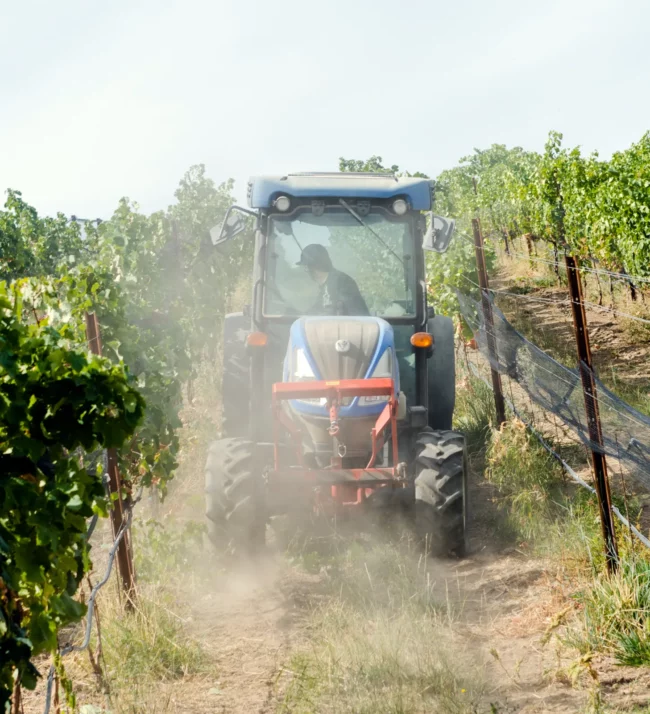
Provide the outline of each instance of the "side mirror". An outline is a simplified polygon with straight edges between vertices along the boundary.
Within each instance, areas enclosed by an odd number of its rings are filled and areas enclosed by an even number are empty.
[[[254,216],[256,212],[233,205],[228,209],[222,225],[213,227],[210,231],[210,238],[213,245],[217,246],[230,240],[247,228],[246,220],[242,214],[246,214]]]
[[[431,214],[430,225],[423,239],[423,249],[441,253],[445,252],[449,247],[455,226],[455,221],[450,219]]]

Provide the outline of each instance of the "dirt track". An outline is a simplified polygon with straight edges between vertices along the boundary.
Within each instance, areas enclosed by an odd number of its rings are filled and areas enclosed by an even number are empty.
[[[559,621],[558,614],[566,611],[569,593],[565,584],[548,569],[548,563],[523,556],[515,550],[490,547],[495,535],[491,528],[494,505],[489,500],[490,488],[475,482],[473,491],[470,557],[460,562],[438,564],[436,588],[442,600],[451,599],[461,615],[450,627],[460,649],[465,650],[468,667],[480,672],[487,685],[478,711],[519,712],[575,712],[583,710],[589,699],[589,690],[577,688],[560,672],[569,664],[552,642],[542,644],[546,631]],[[168,690],[173,711],[201,714],[209,712],[266,713],[293,710],[283,706],[283,694],[292,674],[289,663],[292,654],[310,646],[310,612],[325,602],[322,584],[326,574],[309,574],[289,564],[284,556],[271,548],[267,559],[254,564],[240,564],[225,577],[215,577],[213,591],[207,591],[192,604],[192,633],[203,645],[218,673],[215,681],[179,681]],[[630,684],[637,672],[624,673],[619,667],[611,685],[611,691],[630,689],[629,701],[645,697],[645,683]],[[336,704],[329,703],[324,711],[337,711]]]
[[[448,625],[450,637],[462,654],[468,675],[481,677],[485,684],[476,712],[580,712],[590,703],[589,676],[571,682],[571,664],[576,658],[575,652],[568,653],[547,635],[571,607],[570,588],[547,562],[527,557],[513,548],[498,548],[494,526],[495,510],[490,486],[481,481],[480,468],[473,476],[471,505],[470,556],[462,561],[437,563],[435,588],[441,602],[450,601],[459,616]],[[195,591],[183,590],[189,601],[179,598],[179,612],[187,623],[187,632],[201,644],[211,676],[195,675],[159,683],[155,708],[127,710],[133,712],[200,714],[218,712],[238,714],[266,714],[295,711],[290,702],[284,703],[285,690],[296,673],[291,671],[291,655],[311,647],[311,612],[326,604],[332,592],[323,587],[327,572],[312,574],[288,562],[286,556],[271,546],[266,557],[254,563],[239,563],[225,571],[216,572],[207,580],[199,577]],[[627,705],[646,703],[650,674],[600,661],[592,663],[608,700]],[[25,714],[42,713],[43,689],[40,685],[37,693],[26,695]],[[350,710],[326,700],[320,708],[298,710],[334,712]],[[88,701],[89,689],[81,688],[80,704]],[[424,709],[407,711],[460,711],[455,709]]]
[[[458,562],[440,562],[435,569],[440,600],[451,599],[460,616],[448,627],[459,648],[464,651],[468,670],[479,672],[486,684],[477,712],[583,712],[593,697],[588,667],[571,681],[577,653],[563,649],[551,634],[572,608],[571,584],[563,580],[550,563],[525,556],[514,548],[501,548],[496,544],[495,513],[491,487],[483,481],[480,468],[474,472],[471,493],[470,557]],[[174,697],[184,712],[201,714],[205,712],[264,713],[292,710],[290,705],[283,707],[284,690],[293,675],[289,663],[292,654],[310,646],[310,612],[328,600],[322,586],[326,573],[310,574],[289,564],[284,555],[271,549],[266,560],[256,565],[244,564],[224,578],[216,578],[214,592],[207,592],[193,604],[193,633],[202,641],[218,670],[218,683],[179,684]],[[646,704],[650,675],[601,660],[593,663],[592,675],[598,677],[607,700],[626,706]],[[329,703],[323,711],[338,711],[336,704]]]

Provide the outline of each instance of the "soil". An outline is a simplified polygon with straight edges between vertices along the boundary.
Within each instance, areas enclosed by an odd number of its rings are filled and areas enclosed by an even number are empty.
[[[470,556],[461,561],[440,563],[440,592],[450,593],[463,612],[452,628],[462,645],[473,652],[474,661],[482,663],[489,689],[479,711],[507,713],[580,712],[589,704],[593,689],[592,676],[600,682],[605,702],[624,708],[649,703],[650,672],[618,667],[605,657],[593,662],[573,682],[567,673],[578,658],[576,652],[563,647],[549,634],[573,612],[572,587],[549,562],[529,557],[511,547],[499,547],[493,531],[494,511],[491,488],[475,472],[470,507],[475,516],[470,527]],[[291,675],[286,669],[290,655],[309,642],[309,612],[323,598],[320,578],[290,566],[282,554],[274,553],[271,545],[267,560],[241,564],[224,579],[215,579],[215,587],[193,603],[191,632],[200,640],[219,674],[216,681],[179,682],[170,693],[179,710],[191,714],[218,712],[237,714],[270,714],[279,710],[285,685]]]
[[[584,712],[593,690],[592,676],[599,680],[605,703],[615,704],[621,710],[650,703],[650,671],[619,667],[605,657],[591,662],[574,683],[568,673],[578,657],[575,651],[567,650],[548,634],[573,611],[571,583],[567,583],[549,562],[532,558],[512,547],[500,547],[494,531],[494,508],[492,487],[481,479],[480,469],[474,470],[470,511],[475,514],[470,526],[469,556],[461,561],[440,563],[440,589],[461,605],[462,615],[453,625],[454,635],[482,666],[489,689],[478,711],[506,713]],[[290,565],[284,556],[270,547],[267,558],[250,563],[239,563],[226,574],[216,573],[212,583],[202,588],[185,613],[190,633],[200,642],[216,677],[194,676],[160,684],[160,697],[166,707],[160,711],[188,714],[270,714],[281,710],[282,694],[291,673],[286,669],[291,655],[309,642],[309,613],[322,597],[321,576],[310,574]],[[44,689],[41,683],[36,692],[25,694],[24,713],[42,713]]]

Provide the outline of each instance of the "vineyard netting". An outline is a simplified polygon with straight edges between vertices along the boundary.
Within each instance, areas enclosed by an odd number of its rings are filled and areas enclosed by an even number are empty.
[[[594,375],[596,386],[596,398],[583,392],[580,370],[566,367],[551,357],[519,333],[496,306],[492,303],[493,325],[491,329],[487,329],[481,303],[458,291],[458,298],[462,315],[474,332],[480,353],[489,361],[492,368],[518,383],[538,406],[550,413],[556,414],[562,421],[573,429],[582,442],[590,448],[619,460],[634,480],[646,490],[650,490],[650,418],[640,413],[614,394]],[[596,443],[590,437],[590,421],[599,413],[602,431],[602,443]],[[490,354],[487,337],[494,337],[494,354]],[[581,363],[580,369],[589,370],[587,364]]]

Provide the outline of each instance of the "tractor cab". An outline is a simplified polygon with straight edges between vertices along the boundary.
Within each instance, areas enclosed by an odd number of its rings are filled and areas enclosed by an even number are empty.
[[[263,484],[287,482],[290,493],[299,474],[307,487],[321,491],[324,482],[334,503],[360,506],[381,487],[405,488],[416,479],[415,458],[424,432],[450,431],[455,391],[453,328],[450,319],[435,315],[427,303],[425,251],[445,251],[453,234],[453,222],[433,215],[432,184],[426,179],[363,173],[311,174],[253,178],[248,184],[248,207],[231,206],[222,225],[210,233],[215,246],[236,238],[255,222],[255,255],[250,309],[226,317],[224,338],[223,437],[208,465],[209,482],[224,502],[223,478],[213,475],[229,444],[251,450],[251,471],[263,475]],[[225,516],[218,508],[208,519],[223,524]]]

